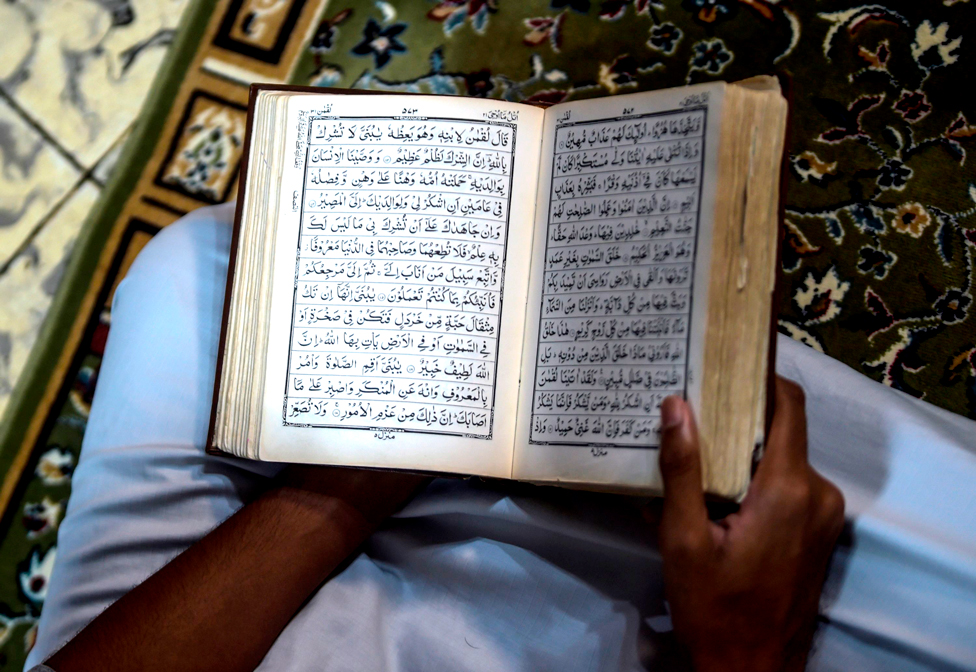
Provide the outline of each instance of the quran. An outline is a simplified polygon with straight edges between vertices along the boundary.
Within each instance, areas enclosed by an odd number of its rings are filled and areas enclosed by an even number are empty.
[[[667,395],[682,395],[694,408],[702,443],[703,485],[710,494],[735,499],[744,496],[765,429],[787,104],[775,77],[759,77],[732,84],[722,82],[558,104],[546,107],[475,98],[252,86],[207,450],[251,459],[492,477],[599,490],[660,494],[658,461],[660,404]]]

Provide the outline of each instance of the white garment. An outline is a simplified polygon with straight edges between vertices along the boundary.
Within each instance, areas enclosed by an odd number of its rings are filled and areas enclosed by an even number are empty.
[[[624,498],[515,484],[439,479],[372,537],[361,554],[318,591],[282,633],[259,668],[279,672],[305,670],[633,670],[645,665],[664,669],[661,653],[669,638],[657,549],[631,502]],[[28,668],[44,660],[102,610],[217,525],[257,492],[279,466],[204,455],[229,244],[231,208],[200,210],[155,236],[116,291],[110,336],[67,514],[59,530],[57,558]],[[866,379],[840,363],[781,336],[777,369],[806,387],[812,462],[845,491],[853,531],[837,553],[824,596],[824,616],[809,670],[976,670],[976,424]]]

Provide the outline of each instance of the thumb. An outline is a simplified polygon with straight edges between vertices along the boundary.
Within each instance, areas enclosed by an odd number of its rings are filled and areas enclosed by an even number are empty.
[[[664,499],[660,531],[663,547],[674,541],[701,539],[707,532],[707,514],[702,487],[702,470],[697,429],[690,407],[683,399],[670,395],[661,405],[661,444],[659,459],[664,488]]]

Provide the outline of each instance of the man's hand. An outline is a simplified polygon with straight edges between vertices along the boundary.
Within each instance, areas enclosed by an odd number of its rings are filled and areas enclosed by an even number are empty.
[[[282,490],[297,491],[307,496],[333,499],[361,518],[363,523],[370,527],[369,532],[401,507],[422,487],[429,483],[430,477],[398,472],[309,465],[289,465],[281,474],[279,481]]]
[[[802,388],[791,382],[777,377],[775,393],[775,412],[765,452],[740,510],[715,523],[709,520],[703,495],[698,436],[695,421],[688,405],[678,397],[667,398],[662,407],[662,445],[659,459],[666,493],[659,527],[665,586],[676,636],[688,650],[697,672],[714,670],[758,672],[803,669],[815,627],[821,590],[832,551],[843,526],[844,501],[841,492],[808,464],[806,423]]]

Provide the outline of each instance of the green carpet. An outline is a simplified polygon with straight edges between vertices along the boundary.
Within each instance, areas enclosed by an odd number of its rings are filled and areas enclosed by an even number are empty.
[[[305,80],[320,85],[556,102],[781,71],[792,74],[794,92],[783,270],[780,330],[881,382],[955,412],[976,418],[976,331],[972,316],[972,259],[976,236],[976,157],[966,158],[975,148],[976,98],[961,95],[960,87],[976,61],[976,13],[967,2],[776,2],[760,0],[560,0],[520,3],[509,0],[452,0],[399,6],[343,2],[329,5],[331,20],[314,38],[305,63]]]

